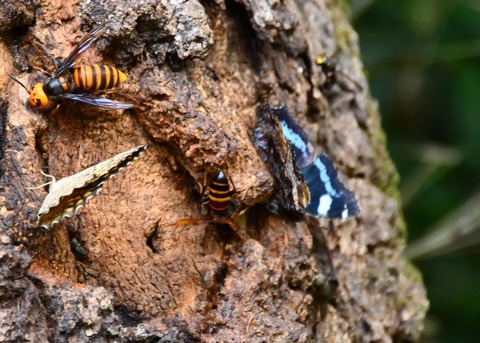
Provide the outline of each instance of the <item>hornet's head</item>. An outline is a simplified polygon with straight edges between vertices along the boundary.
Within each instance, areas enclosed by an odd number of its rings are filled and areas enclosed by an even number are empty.
[[[8,73],[6,74],[13,80],[23,87],[29,95],[29,105],[37,111],[45,111],[52,108],[53,104],[49,99],[44,89],[44,86],[41,82],[37,83],[29,90],[24,84]]]
[[[51,102],[45,92],[43,84],[39,82],[34,85],[29,91],[29,102],[31,106],[41,112],[46,110],[51,107]]]

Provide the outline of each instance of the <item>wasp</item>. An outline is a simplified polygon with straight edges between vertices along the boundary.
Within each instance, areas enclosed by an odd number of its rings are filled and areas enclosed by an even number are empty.
[[[92,65],[76,67],[76,61],[101,35],[105,30],[101,25],[83,36],[80,41],[70,54],[60,65],[56,66],[54,74],[49,77],[46,81],[36,83],[30,90],[19,81],[9,74],[9,76],[29,92],[29,103],[31,107],[40,112],[45,112],[50,111],[57,107],[59,102],[65,99],[103,108],[110,109],[129,109],[134,105],[96,96],[82,91],[105,90],[119,85],[126,80],[125,74],[117,69],[109,66],[96,64]]]
[[[229,177],[222,171],[219,171],[209,183],[208,188],[206,185],[207,174],[205,175],[202,192],[203,203],[207,206],[209,212],[207,215],[195,218],[184,219],[172,224],[168,224],[165,226],[180,226],[192,223],[201,222],[213,222],[223,224],[227,224],[234,229],[243,229],[231,218],[238,213],[239,209],[233,197],[236,192],[235,186]]]
[[[317,65],[321,67],[323,73],[324,73],[326,80],[326,86],[327,88],[331,88],[335,82],[336,78],[336,65],[330,60],[323,55],[320,55],[316,57],[315,61]]]
[[[349,75],[343,71],[338,68],[337,64],[330,59],[324,55],[320,55],[316,57],[315,62],[321,69],[325,76],[325,81],[324,86],[327,90],[331,90],[336,83],[341,87],[346,89],[353,90],[342,78],[346,79],[355,85],[359,89],[363,88],[360,84]]]

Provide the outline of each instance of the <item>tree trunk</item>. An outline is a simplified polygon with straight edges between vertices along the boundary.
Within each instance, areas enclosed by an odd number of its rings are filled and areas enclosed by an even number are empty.
[[[413,341],[419,337],[428,303],[419,273],[402,257],[406,232],[399,203],[397,174],[387,153],[376,104],[370,97],[359,54],[357,37],[340,9],[329,0],[270,2],[260,0],[212,1],[60,0],[37,2],[7,0],[1,5],[0,24],[4,39],[0,41],[1,75],[0,180],[1,276],[0,341],[5,342],[334,342],[372,342]],[[355,191],[363,211],[358,218],[344,222],[335,222],[333,231],[326,220],[303,219],[295,221],[267,212],[264,205],[272,192],[272,178],[250,140],[256,121],[255,110],[267,99],[273,105],[285,104],[306,129],[317,149],[331,155],[347,186]],[[84,34],[100,24],[108,29],[82,56],[78,64],[106,63],[127,73],[126,83],[102,96],[134,104],[133,110],[111,111],[64,101],[54,115],[37,115],[28,104],[26,91],[6,77],[5,70],[31,86],[35,75],[31,66],[53,71],[51,56],[65,58]],[[46,188],[28,189],[45,183],[41,170],[60,179],[140,144],[149,145],[145,153],[105,184],[104,190],[74,217],[46,231],[34,230],[37,212],[47,192]],[[227,226],[204,222],[169,228],[165,224],[203,215],[199,187],[205,174],[222,170],[226,170],[237,190],[235,198],[247,211],[243,217],[247,238],[242,238]],[[333,87],[327,86],[326,76],[314,61],[322,53],[339,64]]]

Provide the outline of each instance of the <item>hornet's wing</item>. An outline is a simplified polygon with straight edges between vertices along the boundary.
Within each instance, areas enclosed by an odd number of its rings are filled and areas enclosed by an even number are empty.
[[[105,30],[103,26],[99,26],[83,36],[80,41],[70,54],[58,67],[54,74],[54,77],[57,77],[64,73],[75,65],[75,62],[79,56],[89,48],[92,43],[96,41]]]

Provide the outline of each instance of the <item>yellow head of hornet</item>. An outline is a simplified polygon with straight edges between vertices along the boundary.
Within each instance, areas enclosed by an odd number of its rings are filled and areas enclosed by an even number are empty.
[[[29,94],[29,102],[32,107],[37,109],[40,111],[42,111],[48,108],[49,102],[48,96],[46,94],[42,83],[37,83],[30,89]]]

